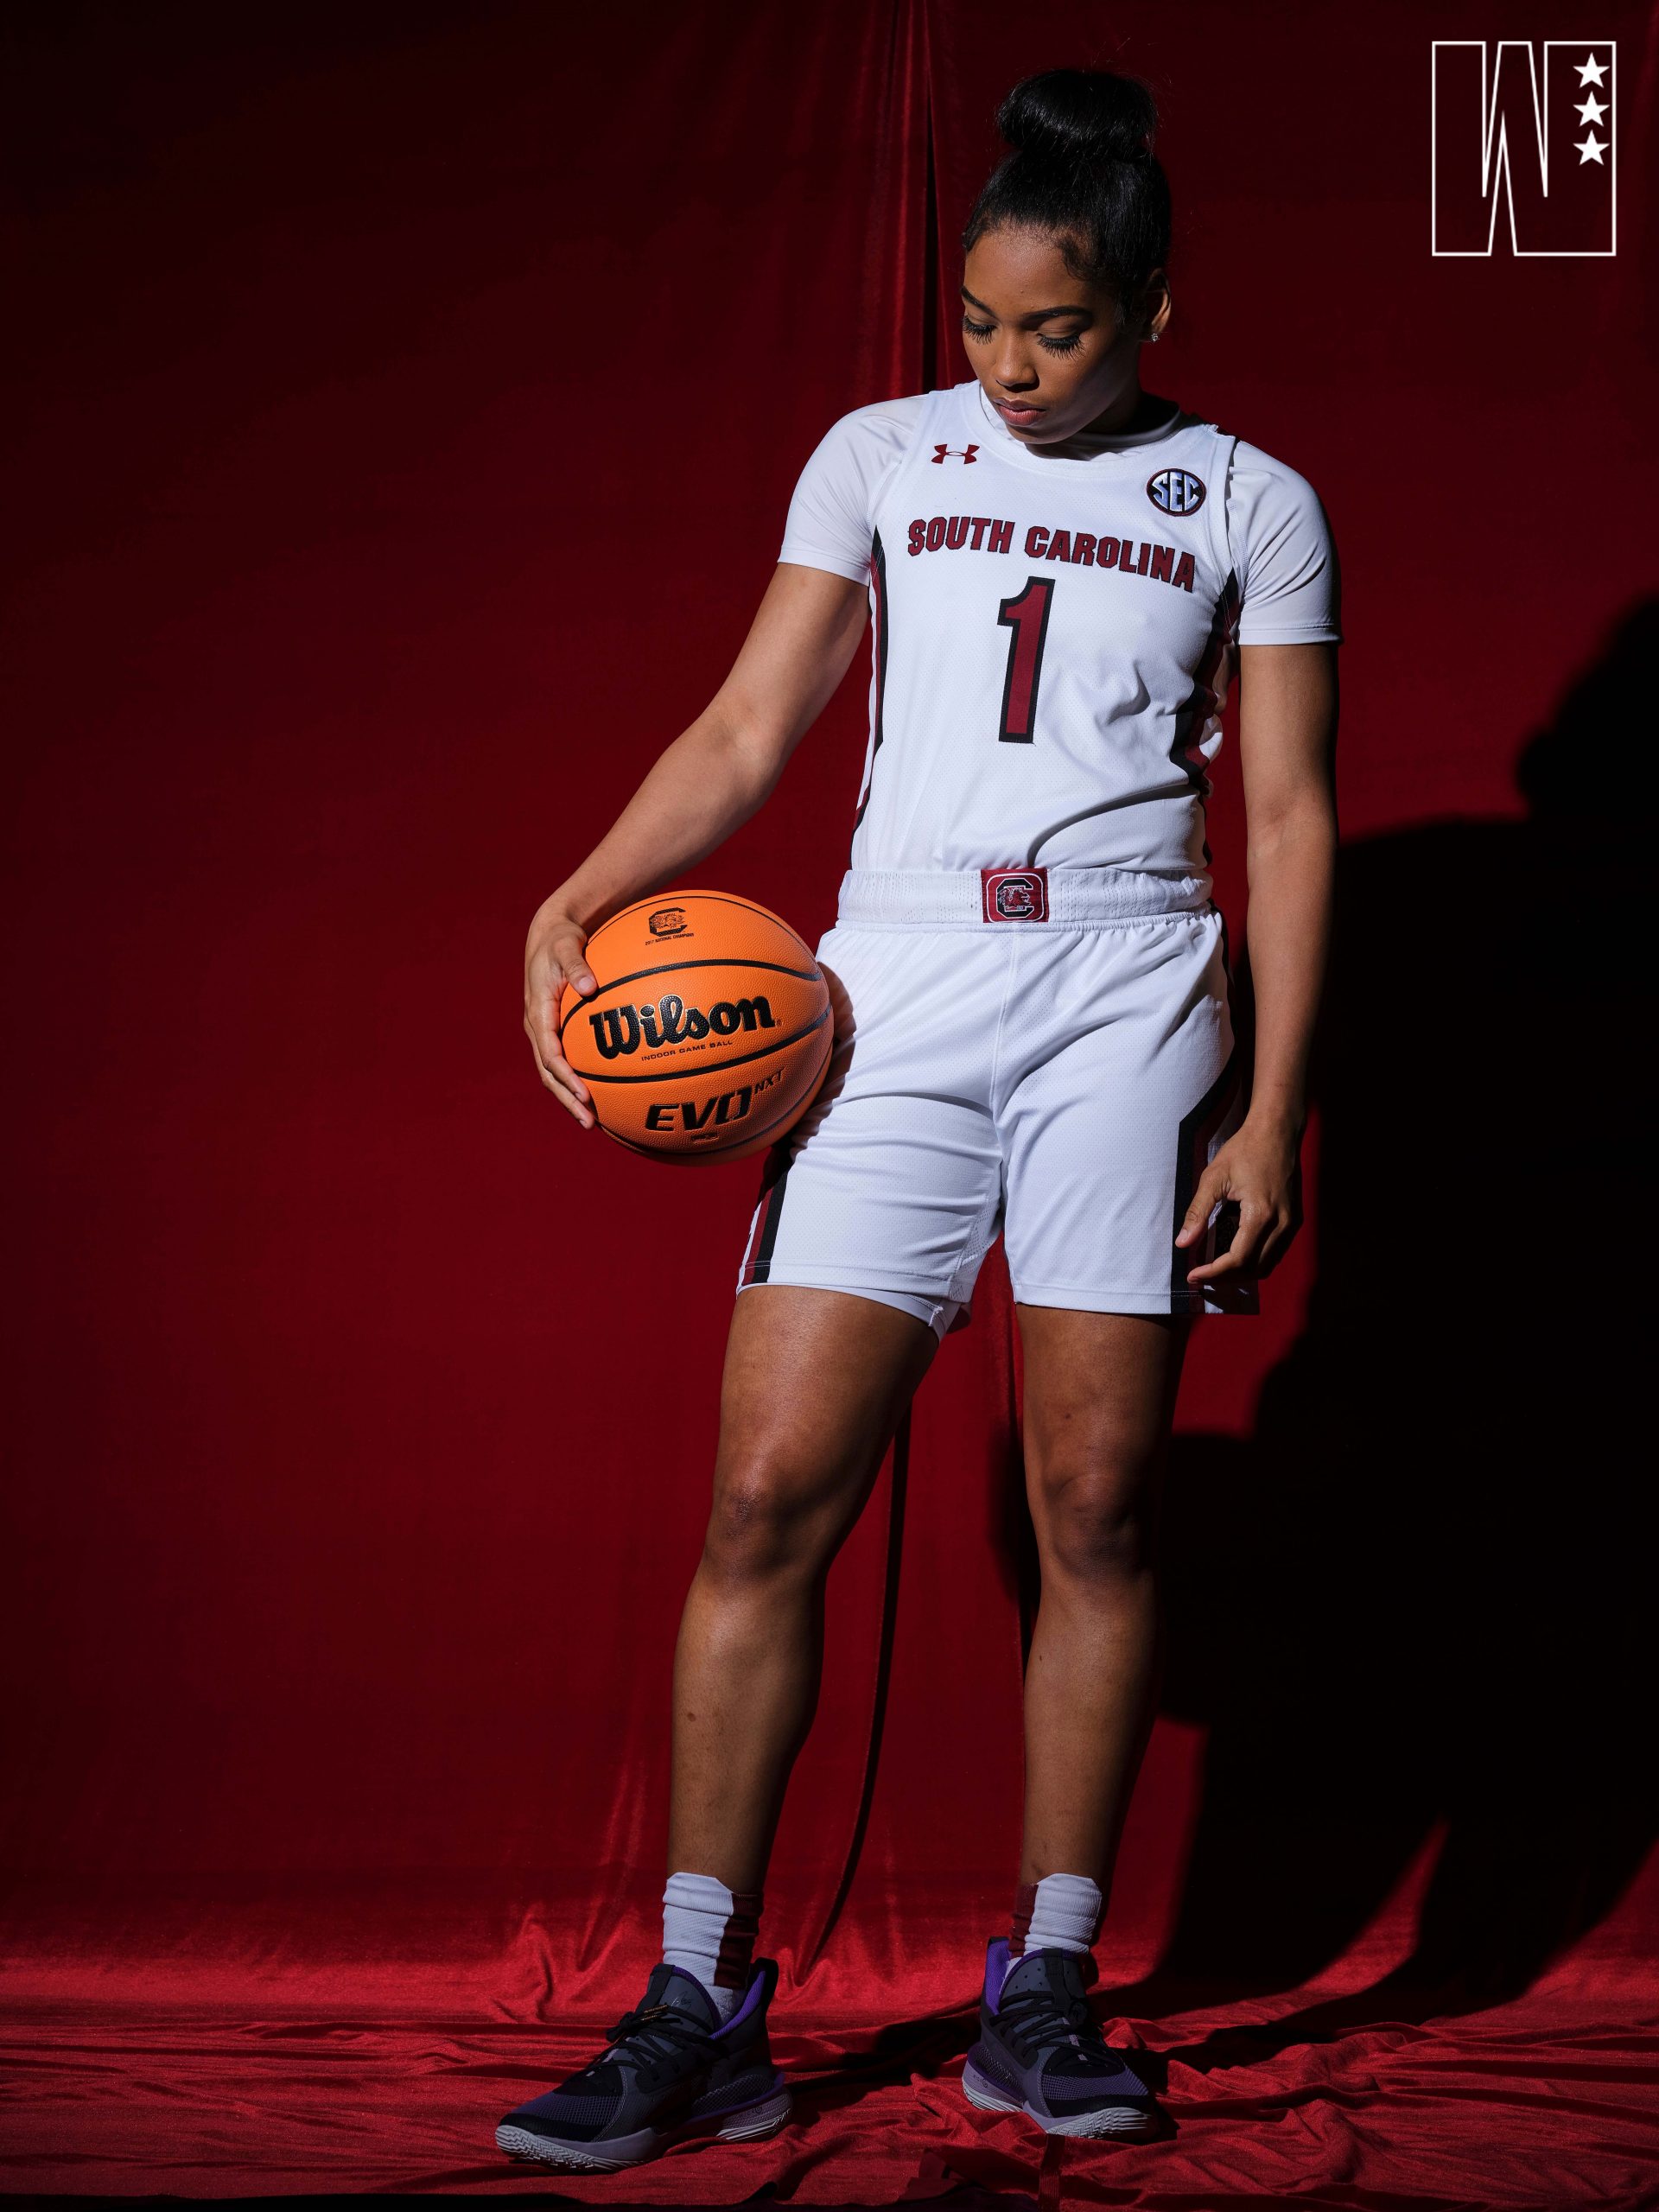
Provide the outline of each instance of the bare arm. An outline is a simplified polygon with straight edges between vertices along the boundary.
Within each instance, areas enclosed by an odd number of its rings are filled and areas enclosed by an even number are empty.
[[[1249,894],[1248,939],[1255,1001],[1255,1044],[1249,1109],[1243,1126],[1220,1149],[1201,1180],[1176,1242],[1196,1243],[1217,1202],[1234,1199],[1240,1208],[1238,1229],[1226,1254],[1187,1271],[1189,1283],[1266,1274],[1276,1263],[1300,1225],[1295,1172],[1306,1114],[1308,1060],[1328,954],[1337,839],[1333,764],[1338,702],[1335,645],[1288,645],[1241,647],[1240,746],[1247,817]]]
[[[593,1124],[587,1089],[558,1050],[558,1005],[567,980],[586,993],[596,988],[582,951],[588,935],[605,918],[696,864],[757,810],[773,787],[795,747],[837,689],[856,649],[868,614],[866,586],[823,570],[779,563],[727,679],[698,717],[661,753],[604,839],[539,907],[530,926],[525,952],[524,1022],[543,1082],[584,1128]]]

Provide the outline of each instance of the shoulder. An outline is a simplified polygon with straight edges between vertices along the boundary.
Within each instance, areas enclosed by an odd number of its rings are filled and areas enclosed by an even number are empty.
[[[871,553],[875,512],[887,479],[908,450],[926,402],[926,394],[875,402],[851,410],[832,423],[800,469],[790,505],[779,560],[825,569],[855,581],[865,574]]]
[[[858,426],[862,433],[878,437],[905,436],[912,433],[931,394],[921,393],[880,400],[852,411],[840,419],[846,423]]]
[[[1231,444],[1227,471],[1226,532],[1243,601],[1238,636],[1242,643],[1340,642],[1340,582],[1336,545],[1322,502],[1310,479],[1286,461],[1240,437]]]
[[[1232,444],[1228,467],[1228,498],[1234,509],[1249,518],[1260,514],[1276,523],[1297,517],[1328,528],[1322,501],[1310,480],[1289,463],[1242,437]]]
[[[851,410],[835,420],[822,435],[802,468],[800,482],[808,490],[817,486],[867,501],[890,471],[898,465],[910,448],[930,395],[921,394],[874,402]]]
[[[847,412],[834,421],[819,442],[818,452],[842,452],[865,464],[880,465],[900,458],[915,434],[929,395],[918,394],[874,402]]]

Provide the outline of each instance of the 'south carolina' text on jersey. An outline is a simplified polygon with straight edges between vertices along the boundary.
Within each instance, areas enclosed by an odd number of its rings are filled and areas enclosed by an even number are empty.
[[[1194,587],[1194,554],[1170,546],[1033,524],[1026,531],[1022,547],[1027,558],[1117,569],[1122,573],[1141,575],[1191,593]],[[912,519],[907,525],[907,552],[912,555],[964,549],[1004,555],[1012,553],[1015,524],[1012,520],[967,515]]]

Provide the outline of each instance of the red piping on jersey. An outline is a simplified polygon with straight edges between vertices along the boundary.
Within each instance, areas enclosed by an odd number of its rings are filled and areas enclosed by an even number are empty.
[[[876,683],[868,780],[855,817],[855,831],[861,825],[872,793],[876,756],[883,741],[885,685],[887,671],[888,627],[885,550],[878,530],[874,532],[868,572],[874,594],[874,615]]]

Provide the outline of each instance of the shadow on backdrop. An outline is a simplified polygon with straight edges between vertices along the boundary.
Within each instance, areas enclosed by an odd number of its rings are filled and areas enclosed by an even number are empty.
[[[1636,1074],[1650,956],[1636,880],[1645,827],[1637,754],[1659,652],[1659,600],[1642,601],[1620,619],[1604,653],[1518,756],[1524,819],[1441,821],[1354,843],[1341,853],[1334,963],[1315,1081],[1321,1119],[1315,1281],[1304,1334],[1264,1384],[1253,1437],[1177,1439],[1165,1548],[1172,1635],[1165,1708],[1209,1729],[1204,1801],[1177,1930],[1163,1966],[1131,2006],[1154,2013],[1195,2002],[1196,1992],[1262,1993],[1296,1986],[1343,1953],[1440,1822],[1445,1828],[1410,1960],[1370,1990],[1243,2034],[1256,2050],[1333,2035],[1364,2022],[1475,2009],[1521,1993],[1557,1952],[1605,1916],[1638,1866],[1655,1829],[1650,1638],[1642,1631],[1649,1522],[1638,1343],[1652,1217]],[[1180,2057],[1224,2063],[1240,2036],[1231,2030]]]
[[[1161,2082],[1173,2059],[1202,2070],[1363,2027],[1479,2009],[1521,1994],[1556,1953],[1602,1919],[1641,1864],[1659,1821],[1649,1744],[1654,1672],[1640,1624],[1648,1524],[1637,1315],[1646,1218],[1636,1111],[1648,959],[1637,886],[1643,830],[1634,770],[1650,670],[1659,665],[1659,599],[1637,602],[1516,765],[1525,818],[1444,820],[1343,847],[1335,945],[1315,1081],[1320,1118],[1315,1275],[1304,1333],[1263,1386],[1253,1436],[1175,1439],[1163,1538],[1170,1650],[1162,1709],[1208,1729],[1203,1802],[1174,1936],[1155,1975],[1109,1993],[1109,2015],[1148,2017],[1296,1987],[1342,1955],[1442,1824],[1412,1956],[1369,1990],[1141,2059]],[[902,2069],[937,2072],[972,2043],[977,2022],[957,2013],[890,2023],[808,2093],[826,2111]],[[993,1539],[1015,1589],[1028,1645],[1039,1579],[1011,1402],[1007,1478],[993,1500]],[[904,1516],[907,1422],[895,1452],[880,1684],[855,1843],[824,1935],[843,1904],[874,1782]]]

